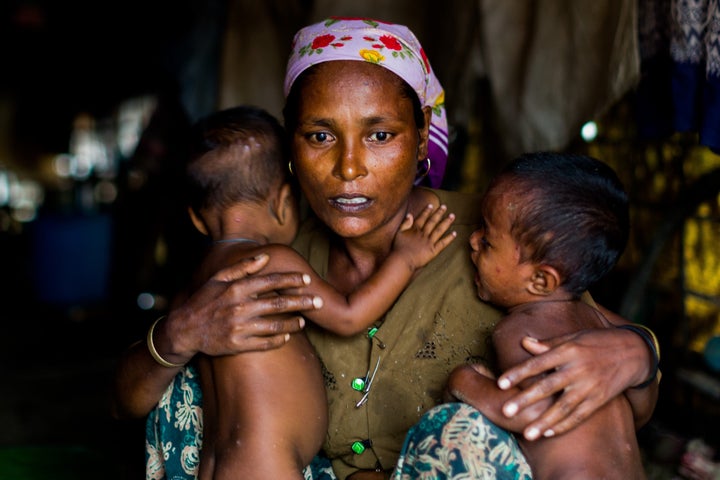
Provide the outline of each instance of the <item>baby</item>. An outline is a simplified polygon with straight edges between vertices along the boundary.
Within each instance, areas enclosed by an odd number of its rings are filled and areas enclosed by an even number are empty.
[[[495,327],[492,338],[497,357],[496,367],[502,372],[532,356],[520,345],[523,337],[550,338],[584,329],[614,327],[600,311],[580,299],[581,294],[614,267],[627,242],[629,226],[628,200],[620,181],[609,166],[591,157],[548,153],[522,155],[505,168],[491,183],[482,203],[483,228],[471,234],[471,259],[477,270],[475,281],[479,298],[508,310],[507,314]],[[547,435],[533,442],[518,434],[518,439],[536,480],[589,479],[645,479],[631,407],[624,396],[618,396],[573,430],[557,437]],[[512,432],[521,433],[526,422],[505,416],[501,410],[504,403],[517,393],[517,389],[501,390],[497,387],[493,373],[480,365],[458,367],[450,376],[448,392],[457,399],[482,398],[482,404],[468,401],[494,423]],[[551,402],[550,398],[536,406],[542,412]],[[524,389],[533,383],[535,378],[519,386]]]

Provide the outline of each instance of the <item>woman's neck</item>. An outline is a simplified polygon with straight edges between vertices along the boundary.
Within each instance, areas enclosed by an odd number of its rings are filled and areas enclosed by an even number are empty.
[[[330,245],[328,268],[328,279],[340,290],[349,293],[375,273],[391,251],[393,241],[396,230],[385,232],[375,232],[371,235],[350,239],[337,238]]]
[[[331,245],[329,255],[328,279],[338,288],[348,293],[352,291],[374,274],[390,253],[396,233],[405,217],[406,213],[411,213],[416,217],[428,204],[439,205],[439,199],[432,191],[416,187],[411,193],[405,208],[395,216],[385,226],[362,237],[350,238],[337,238]]]

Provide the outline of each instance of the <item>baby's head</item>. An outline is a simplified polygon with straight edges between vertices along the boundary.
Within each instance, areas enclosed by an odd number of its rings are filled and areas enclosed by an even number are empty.
[[[515,284],[519,291],[537,279],[538,294],[548,294],[541,287],[551,288],[553,282],[547,282],[548,267],[556,272],[552,290],[558,287],[576,297],[607,274],[615,265],[627,242],[629,230],[628,199],[621,183],[614,171],[604,163],[588,156],[551,153],[533,153],[520,156],[504,168],[492,181],[483,202],[483,215],[489,228],[487,233],[480,229],[470,238],[473,249],[473,261],[478,268],[480,277],[479,290],[486,281],[492,283],[498,269],[488,270],[487,257],[494,261],[498,258],[491,256],[506,248],[502,273],[522,276],[524,269],[526,277]],[[505,289],[513,283],[506,281],[498,285]],[[499,293],[490,291],[485,296],[494,297]],[[505,306],[506,301],[502,297],[498,303]],[[485,245],[490,238],[490,249]]]
[[[186,171],[189,205],[197,213],[210,209],[221,210],[239,202],[264,202],[273,191],[289,181],[287,165],[290,158],[284,130],[275,118],[264,110],[253,106],[238,106],[213,113],[201,119],[194,125],[190,140],[190,158]]]

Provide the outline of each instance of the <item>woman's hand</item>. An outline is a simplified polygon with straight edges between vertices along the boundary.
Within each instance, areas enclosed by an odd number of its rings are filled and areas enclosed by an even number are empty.
[[[156,350],[163,359],[180,366],[171,368],[160,365],[152,358],[145,342],[139,342],[130,347],[119,360],[115,381],[112,410],[115,418],[140,417],[148,414],[158,401],[182,365],[190,361],[195,354],[202,353],[213,356],[276,348],[285,344],[291,333],[300,331],[305,323],[296,312],[314,308],[312,295],[264,295],[278,290],[303,287],[307,278],[300,273],[286,273],[258,274],[269,260],[268,255],[261,255],[256,258],[243,260],[217,273],[181,306],[171,311],[166,318],[157,324],[153,337]]]
[[[300,273],[273,273],[265,275],[252,275],[258,272],[267,264],[269,257],[264,253],[255,258],[243,260],[218,272],[199,289],[180,307],[169,313],[167,320],[159,324],[156,344],[165,341],[167,359],[174,363],[186,363],[197,353],[215,356],[276,348],[284,344],[289,338],[289,334],[300,331],[304,325],[304,319],[295,312],[313,309],[313,295],[268,295],[278,290],[305,287],[310,278]]]
[[[526,379],[545,372],[550,373],[505,403],[503,413],[509,417],[544,398],[559,394],[553,404],[524,430],[526,439],[532,440],[541,436],[551,436],[563,433],[575,427],[615,396],[623,393],[626,389],[644,382],[651,373],[651,361],[647,346],[639,336],[625,330],[608,328],[582,331],[567,335],[542,341],[526,337],[523,341],[523,347],[536,356],[504,372],[498,379],[498,386],[502,389],[508,389]],[[657,398],[657,383],[644,389],[633,391],[634,400],[629,396],[636,417],[649,418]]]

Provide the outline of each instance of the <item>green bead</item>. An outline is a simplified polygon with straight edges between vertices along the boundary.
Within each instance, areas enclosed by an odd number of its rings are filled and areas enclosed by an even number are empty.
[[[359,455],[363,453],[364,452],[366,448],[363,443],[364,442],[356,441],[352,444],[351,448],[355,454]]]
[[[368,338],[372,339],[375,335],[377,333],[378,329],[377,327],[373,327],[369,329],[367,334]]]
[[[365,387],[366,383],[365,379],[360,377],[357,377],[352,380],[351,386],[354,390],[358,391],[362,391]]]

